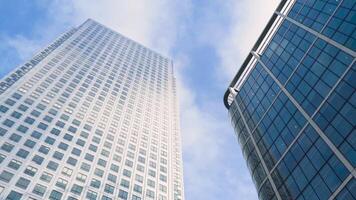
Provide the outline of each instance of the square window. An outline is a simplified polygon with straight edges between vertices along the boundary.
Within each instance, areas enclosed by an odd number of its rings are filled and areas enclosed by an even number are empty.
[[[3,126],[4,125],[8,127],[12,127],[15,122],[11,120],[7,119],[3,122]]]
[[[66,187],[68,183],[69,182],[61,178],[59,178],[56,183],[56,186],[63,189],[64,191]]]
[[[48,154],[49,150],[49,148],[45,146],[42,145],[39,149],[39,153],[40,152],[44,154]]]
[[[4,136],[7,132],[7,130],[3,128],[0,127],[0,136]]]
[[[83,189],[83,187],[76,184],[75,183],[72,187],[71,192],[75,194],[80,195]]]
[[[27,123],[32,125],[35,121],[36,120],[30,117],[27,117],[24,121]]]
[[[38,139],[42,136],[42,133],[41,133],[37,131],[33,131],[31,135],[33,138]]]
[[[9,172],[4,170],[0,175],[0,180],[1,180],[8,183],[12,178],[12,177],[15,175]]]
[[[23,144],[27,147],[32,148],[35,146],[36,142],[33,141],[28,139],[29,140],[25,140],[27,141]]]
[[[58,148],[63,150],[66,151],[67,150],[69,145],[62,142],[58,145]]]
[[[37,127],[43,130],[46,130],[48,126],[47,124],[40,122]]]
[[[32,192],[33,193],[39,196],[43,196],[45,193],[47,188],[45,188],[47,187],[39,184],[36,184]]]
[[[17,180],[16,186],[22,188],[23,189],[27,189],[28,186],[30,182],[30,180],[26,179],[21,177],[18,181]]]
[[[34,162],[39,165],[41,165],[44,159],[44,158],[38,155],[35,155],[32,160]]]
[[[14,159],[10,161],[8,165],[8,167],[9,167],[15,170],[19,169],[22,163],[23,162],[21,162],[17,160]]]
[[[18,192],[12,190],[8,195],[6,198],[6,200],[17,200],[22,198],[22,194]]]
[[[36,174],[37,170],[37,168],[30,166],[29,166],[25,169],[24,173],[30,176],[34,176]]]
[[[28,155],[29,153],[29,152],[23,149],[21,149],[15,154],[18,156],[25,159]]]
[[[21,140],[22,136],[19,135],[15,133],[11,135],[9,139],[12,141],[17,142],[19,142]]]
[[[48,184],[51,180],[53,176],[50,174],[46,172],[43,172],[43,173],[40,178],[41,180],[47,182]]]
[[[50,200],[61,200],[63,195],[61,192],[54,190],[52,190],[49,197]]]
[[[47,168],[52,170],[55,171],[56,171],[58,167],[58,163],[56,163],[52,161],[50,161],[47,166]]]

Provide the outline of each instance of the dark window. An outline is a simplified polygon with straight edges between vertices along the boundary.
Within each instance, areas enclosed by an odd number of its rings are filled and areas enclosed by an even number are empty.
[[[29,153],[29,152],[23,149],[21,149],[15,154],[18,156],[25,159],[28,155]]]
[[[12,190],[8,195],[6,198],[6,200],[18,200],[22,198],[22,194],[18,192]]]

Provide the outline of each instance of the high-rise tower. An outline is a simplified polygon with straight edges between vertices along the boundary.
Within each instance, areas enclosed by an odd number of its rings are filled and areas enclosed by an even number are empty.
[[[301,200],[356,199],[356,128],[356,66],[355,62],[356,52],[356,0],[282,0],[266,27],[236,75],[225,94],[224,103],[227,108],[249,169],[258,192],[259,198],[265,200],[276,199],[280,200],[295,199]]]
[[[89,199],[112,200],[116,199],[139,200],[149,199],[166,200],[183,200],[182,160],[177,95],[171,60],[115,32],[92,20],[87,20],[84,24],[66,33],[23,65],[1,80],[0,87],[0,199],[45,199],[62,200]]]

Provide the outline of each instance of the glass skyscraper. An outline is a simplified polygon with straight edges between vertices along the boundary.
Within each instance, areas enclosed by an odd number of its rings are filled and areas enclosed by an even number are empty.
[[[2,79],[0,83],[0,199],[32,199],[70,200],[83,199],[114,200],[118,199],[131,200],[184,200],[182,169],[182,159],[177,96],[172,61],[163,56],[115,32],[92,20],[88,20],[80,26],[65,33],[27,62]]]
[[[356,199],[356,133],[355,129],[356,121],[356,66],[355,62],[356,50],[356,0],[282,0],[259,38],[236,75],[225,94],[224,103],[229,112],[230,117],[249,169],[261,200],[283,200],[289,199],[308,200],[325,200],[329,199],[346,200]]]

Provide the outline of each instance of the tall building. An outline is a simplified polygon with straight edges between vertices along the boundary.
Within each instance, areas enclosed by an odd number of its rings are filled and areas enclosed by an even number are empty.
[[[183,200],[182,160],[177,95],[171,60],[115,32],[92,20],[88,20],[80,26],[64,34],[30,60],[1,80],[0,87],[0,199],[43,199],[62,200],[89,199],[112,200],[116,199],[139,200]]]
[[[233,80],[224,96],[224,103],[229,112],[230,117],[249,169],[258,192],[259,198],[263,200],[284,200],[288,199],[309,200],[325,200],[329,199],[346,200],[356,199],[356,129],[356,66],[355,62],[356,50],[356,0],[282,0],[259,38]]]

